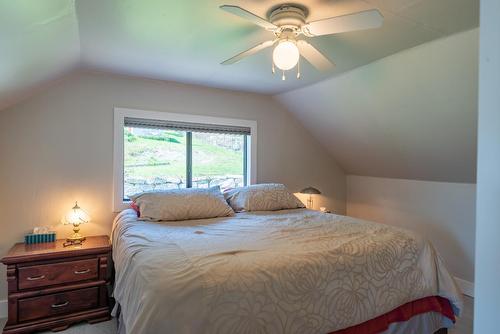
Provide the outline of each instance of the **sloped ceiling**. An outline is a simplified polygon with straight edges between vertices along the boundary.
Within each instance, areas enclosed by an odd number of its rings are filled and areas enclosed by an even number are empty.
[[[0,110],[16,101],[44,83],[76,67],[79,61],[80,50],[79,33],[75,10],[74,1],[67,0],[34,1],[28,0],[0,0]]]
[[[270,8],[285,1],[281,0],[208,0],[204,1],[126,0],[77,0],[77,12],[79,20],[83,62],[86,66],[135,75],[144,75],[156,78],[271,94],[285,91],[310,84],[415,45],[462,30],[478,26],[477,0],[338,0],[334,1],[316,0],[300,0],[309,10],[309,21],[379,7],[385,18],[384,26],[378,29],[313,38],[311,42],[337,63],[337,68],[330,72],[319,72],[313,69],[305,61],[301,80],[295,80],[293,75],[283,83],[279,77],[271,75],[271,48],[231,66],[221,66],[220,62],[250,47],[273,37],[271,33],[220,10],[218,6],[225,3],[237,4],[263,17],[267,16]]]
[[[478,0],[300,0],[308,9],[310,21],[377,7],[385,17],[383,28],[314,38],[310,42],[336,62],[337,68],[329,72],[318,72],[303,61],[302,78],[283,81],[270,73],[271,49],[230,66],[221,66],[220,62],[243,50],[272,37],[270,33],[241,19],[219,10],[218,6],[225,3],[239,5],[265,18],[270,8],[286,1],[280,0],[200,0],[194,1],[156,0],[0,0],[0,108],[9,104],[28,90],[77,66],[138,76],[269,94],[274,94],[309,85],[413,46],[460,31],[478,26]]]
[[[478,79],[478,28],[409,49],[335,77],[310,86],[276,96],[318,139],[331,153],[347,173],[357,175],[455,182],[476,182],[476,169],[477,101]]]
[[[475,182],[476,95],[477,30],[440,39],[446,36],[479,26],[478,0],[304,0],[298,1],[309,8],[309,21],[378,7],[385,18],[383,28],[314,38],[310,42],[335,61],[338,67],[327,73],[317,72],[304,61],[300,81],[293,78],[283,81],[270,73],[271,49],[230,66],[219,65],[221,61],[270,37],[270,33],[220,10],[218,6],[224,3],[239,5],[265,18],[270,8],[284,1],[277,0],[199,0],[195,1],[151,0],[0,0],[0,110],[14,103],[42,85],[76,68],[87,68],[151,78],[269,94],[280,94],[276,97],[307,126],[330,151],[348,173],[366,175],[463,182]],[[400,52],[421,44],[421,47]],[[434,43],[422,44],[437,39]]]

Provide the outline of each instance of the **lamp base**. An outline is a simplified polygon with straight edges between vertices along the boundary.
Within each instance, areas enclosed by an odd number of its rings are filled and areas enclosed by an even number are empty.
[[[307,201],[307,203],[306,208],[311,209],[313,209],[313,200],[311,195],[310,195]]]
[[[72,245],[79,245],[83,243],[83,242],[86,238],[82,235],[78,233],[75,233],[68,237],[67,237],[66,241],[63,245],[64,247]]]

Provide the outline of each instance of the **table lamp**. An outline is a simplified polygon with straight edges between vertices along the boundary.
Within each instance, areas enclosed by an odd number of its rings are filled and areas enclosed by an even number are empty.
[[[78,244],[81,244],[85,239],[85,237],[79,233],[80,229],[80,225],[84,223],[88,223],[90,221],[90,217],[84,210],[79,207],[77,202],[75,202],[75,206],[64,216],[63,220],[63,224],[68,225],[70,224],[73,225],[73,234],[67,238],[67,242],[63,246]]]
[[[321,192],[317,189],[313,187],[308,187],[301,190],[300,193],[305,194],[309,194],[309,198],[308,198],[306,207],[310,209],[313,209],[313,202],[312,195],[317,194],[321,194]]]

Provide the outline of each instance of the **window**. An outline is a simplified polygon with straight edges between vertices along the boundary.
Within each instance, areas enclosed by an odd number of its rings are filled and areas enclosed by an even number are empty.
[[[249,184],[255,174],[252,150],[255,150],[255,139],[256,125],[254,121],[237,120],[189,115],[138,111],[115,108],[115,211],[122,209],[132,194],[147,191],[184,188],[188,187],[205,188],[218,185],[223,189]]]
[[[130,195],[146,191],[184,188],[188,187],[203,188],[218,185],[223,189],[231,188],[246,185],[247,179],[245,164],[247,136],[251,129],[244,127],[224,126],[139,119],[126,117],[124,124],[124,200],[128,199]]]

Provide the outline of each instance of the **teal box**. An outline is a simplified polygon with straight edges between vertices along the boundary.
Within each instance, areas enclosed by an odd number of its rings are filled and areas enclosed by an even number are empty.
[[[54,242],[56,239],[56,233],[54,232],[48,232],[50,233],[38,234],[32,234],[32,233],[25,235],[25,244],[32,244],[41,243]]]

